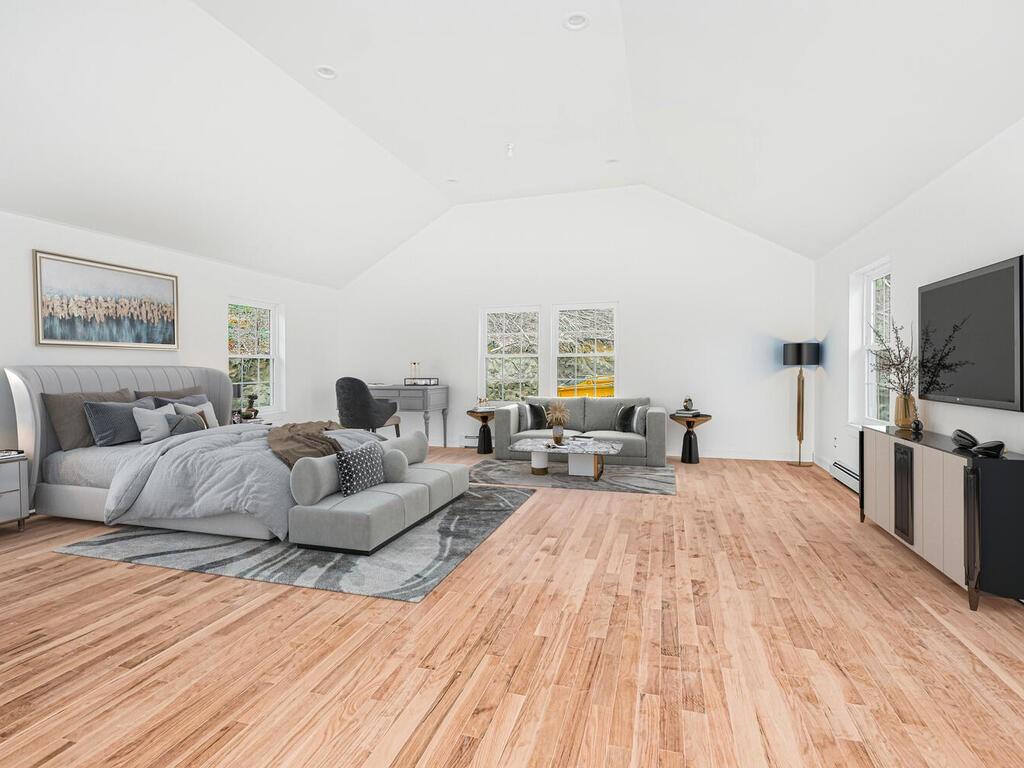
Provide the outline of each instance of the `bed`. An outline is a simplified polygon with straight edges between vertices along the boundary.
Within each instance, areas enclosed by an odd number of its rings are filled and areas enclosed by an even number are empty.
[[[106,447],[79,448],[66,452],[61,450],[41,396],[46,393],[97,392],[126,388],[145,391],[180,389],[198,385],[207,396],[222,424],[230,422],[231,384],[225,372],[209,368],[181,366],[18,366],[5,369],[15,405],[19,444],[29,457],[30,502],[38,514],[104,522],[109,488],[119,469],[136,460],[146,448],[137,443]],[[131,520],[131,524],[260,539],[275,538],[270,529],[250,514],[229,512],[206,517],[186,518],[149,517],[143,520]]]

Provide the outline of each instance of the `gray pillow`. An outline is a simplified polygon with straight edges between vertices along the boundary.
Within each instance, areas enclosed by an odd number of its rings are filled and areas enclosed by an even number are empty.
[[[131,390],[126,388],[114,391],[55,394],[43,393],[42,400],[62,450],[66,451],[93,445],[94,440],[84,409],[84,402],[128,402],[133,400]]]
[[[200,414],[187,414],[183,415],[175,414],[164,415],[169,431],[169,436],[175,436],[203,430],[208,428],[206,423]]]
[[[210,401],[205,394],[193,394],[177,398],[171,398],[160,396],[154,396],[157,407],[161,407],[169,404],[180,403],[194,407]]]
[[[218,427],[219,423],[217,419],[215,411],[211,403],[207,401],[195,406],[180,402],[173,403],[174,410],[178,415],[199,414],[203,418],[208,428]]]
[[[168,405],[154,409],[132,408],[132,414],[140,434],[141,443],[145,445],[160,441],[170,436],[170,431],[167,416],[175,416],[173,405]]]
[[[132,402],[87,402],[83,404],[86,416],[95,444],[101,446],[107,446],[140,441],[141,435],[132,410],[136,408],[153,410],[155,406],[153,398],[143,398]]]
[[[369,442],[349,451],[339,451],[336,455],[339,483],[339,492],[344,496],[350,496],[380,484],[384,483],[384,473],[383,462],[384,450],[380,442]]]
[[[630,431],[639,435],[646,435],[646,426],[647,414],[649,410],[649,406],[643,405],[637,405],[634,409],[630,425]]]
[[[429,448],[426,436],[422,431],[415,431],[410,435],[385,440],[383,444],[386,449],[393,449],[401,451],[406,457],[409,465],[420,463],[426,460]]]
[[[182,398],[187,396],[200,395],[204,394],[202,387],[198,386],[194,386],[175,390],[135,391],[135,399],[146,397],[163,398],[175,399]]]

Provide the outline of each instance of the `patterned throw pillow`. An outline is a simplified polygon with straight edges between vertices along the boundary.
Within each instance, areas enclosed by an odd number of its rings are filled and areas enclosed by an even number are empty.
[[[538,430],[547,428],[547,418],[545,409],[540,404],[521,402],[517,404],[519,415],[518,431]]]
[[[616,415],[615,422],[615,430],[622,432],[630,432],[641,435],[646,435],[646,418],[649,406],[627,405],[620,407]]]
[[[384,450],[380,442],[366,442],[353,450],[337,452],[336,456],[339,481],[339,491],[344,496],[349,496],[385,482],[383,463]]]

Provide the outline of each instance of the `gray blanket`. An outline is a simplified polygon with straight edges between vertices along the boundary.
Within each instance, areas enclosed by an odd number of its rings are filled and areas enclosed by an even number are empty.
[[[295,503],[289,488],[290,469],[274,455],[267,443],[268,426],[239,424],[220,427],[173,437],[140,448],[135,456],[120,467],[114,476],[106,501],[105,520],[108,524],[118,524],[154,518],[201,518],[233,513],[252,515],[280,539],[287,539],[288,511]],[[378,437],[355,429],[330,432],[346,450]]]

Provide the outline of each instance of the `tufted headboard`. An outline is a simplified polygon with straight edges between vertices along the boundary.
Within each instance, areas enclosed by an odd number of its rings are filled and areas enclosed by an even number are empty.
[[[202,387],[214,408],[220,423],[229,423],[231,408],[231,383],[225,372],[210,368],[178,366],[17,366],[4,369],[9,381],[15,407],[19,446],[29,457],[30,492],[33,497],[43,459],[60,447],[40,394],[45,393],[62,393],[112,391],[122,388],[144,391],[173,390],[195,386]]]

